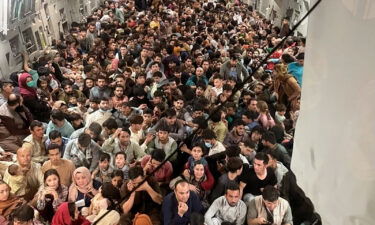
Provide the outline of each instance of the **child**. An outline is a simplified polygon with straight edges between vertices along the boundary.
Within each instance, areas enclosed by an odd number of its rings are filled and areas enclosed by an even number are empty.
[[[124,177],[124,172],[121,170],[114,170],[112,174],[111,175],[111,179],[112,179],[111,181],[112,185],[116,187],[116,188],[120,190],[121,187],[123,183]]]
[[[89,114],[93,113],[94,112],[99,109],[100,99],[95,97],[91,97],[93,98],[90,98],[89,103],[89,108],[86,113]]]
[[[76,107],[77,107],[77,96],[73,95],[74,96],[70,96],[69,99],[68,106],[69,108]]]
[[[129,166],[127,164],[126,158],[126,154],[123,152],[117,152],[115,155],[115,169],[120,170],[122,171],[124,176],[123,176],[126,181],[128,178]]]
[[[276,122],[280,124],[284,127],[283,123],[285,120],[286,106],[283,104],[277,104],[276,107],[275,118]]]
[[[8,172],[13,178],[8,181],[8,184],[11,188],[11,193],[17,196],[22,196],[26,194],[25,192],[27,183],[26,181],[26,177],[17,164],[13,164],[8,167]]]
[[[99,167],[93,171],[92,175],[92,179],[96,180],[102,183],[107,182],[111,182],[111,178],[110,176],[113,171],[113,169],[110,165],[110,155],[107,153],[101,153],[99,160]]]
[[[203,156],[203,150],[202,146],[198,145],[196,145],[192,148],[191,152],[191,156],[188,158],[188,162],[185,165],[184,175],[186,175],[191,173],[195,170],[193,169],[196,163],[196,162],[200,162],[206,167],[208,166],[207,162]],[[185,176],[187,177],[189,176]]]
[[[72,107],[68,109],[70,112],[79,114],[80,116],[81,114],[82,118],[87,111],[86,104],[86,98],[82,97],[77,99],[77,105],[76,107]]]
[[[75,130],[77,130],[84,127],[83,120],[82,116],[80,114],[76,113],[72,113],[69,117],[69,119],[71,123],[71,124]]]
[[[107,210],[114,209],[116,205],[121,198],[120,193],[120,191],[110,183],[104,183],[100,189],[100,192],[91,200],[91,204],[86,218],[90,221],[93,221],[98,214],[103,210]]]

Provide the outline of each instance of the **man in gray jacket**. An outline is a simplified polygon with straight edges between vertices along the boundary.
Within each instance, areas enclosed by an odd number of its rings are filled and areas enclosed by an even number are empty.
[[[238,56],[234,54],[232,54],[229,60],[223,63],[221,67],[220,68],[220,75],[225,79],[223,80],[228,80],[229,77],[234,77],[237,83],[241,82],[249,76],[249,74],[247,70],[240,60]]]
[[[79,135],[78,139],[74,139],[69,142],[66,147],[63,158],[72,161],[77,168],[82,166],[87,167],[91,172],[98,167],[99,157],[101,150],[100,146],[92,140],[89,134],[83,133]]]

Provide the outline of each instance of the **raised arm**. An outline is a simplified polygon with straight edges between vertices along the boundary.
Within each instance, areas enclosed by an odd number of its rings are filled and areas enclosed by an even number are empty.
[[[27,72],[29,73],[31,70],[31,69],[28,64],[29,60],[29,57],[27,53],[25,52],[22,53],[23,57],[23,69]]]

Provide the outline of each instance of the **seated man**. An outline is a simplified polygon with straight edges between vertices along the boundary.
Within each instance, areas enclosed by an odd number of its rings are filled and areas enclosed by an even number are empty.
[[[105,97],[102,97],[100,101],[99,108],[100,109],[96,111],[88,115],[87,115],[85,123],[87,128],[88,127],[89,127],[92,122],[96,122],[100,124],[101,125],[109,118],[112,116],[111,110],[109,104],[109,99]]]
[[[165,160],[166,156],[165,152],[163,150],[159,149],[154,149],[150,154],[142,158],[141,165],[144,171],[145,175],[149,175],[150,174]],[[168,161],[164,164],[154,173],[152,174],[153,176],[160,185],[166,185],[168,186],[170,180],[173,173],[173,169],[172,164]]]
[[[39,121],[35,120],[31,122],[30,126],[30,130],[31,134],[24,139],[23,142],[22,148],[29,148],[32,153],[32,161],[35,162],[43,164],[48,159],[45,147],[45,143],[47,139],[47,135],[44,135],[44,129],[43,125],[44,124]]]
[[[131,131],[130,131],[128,126],[124,126],[121,130],[116,130],[116,132],[109,138],[104,142],[102,147],[104,151],[110,154],[111,154],[111,161],[115,160],[114,159],[115,154],[119,152],[124,152],[126,155],[126,161],[130,164],[135,162],[136,161],[141,159],[145,154],[144,152],[139,145],[135,142],[131,140],[130,135]]]
[[[28,109],[24,106],[23,106],[21,97],[18,95],[10,94],[6,102],[0,106],[0,147],[4,149],[7,152],[15,153],[22,145],[22,140],[30,134],[29,126],[32,120],[32,116]]]
[[[142,128],[143,122],[143,117],[140,115],[133,115],[129,120],[130,124],[130,128],[129,129],[131,133],[130,134],[130,140],[138,144],[141,144],[141,140],[145,139],[144,138],[144,132]]]
[[[146,154],[150,154],[154,149],[163,149],[167,157],[173,153],[177,148],[177,144],[175,140],[169,136],[169,127],[165,126],[160,126],[155,136],[151,133],[148,133],[148,134],[145,141],[140,148],[145,149]],[[172,162],[177,159],[177,154],[175,154],[168,160]]]
[[[23,186],[25,190],[18,190],[18,193],[24,194],[24,198],[27,202],[33,199],[39,188],[43,186],[43,174],[39,163],[32,162],[31,157],[31,152],[33,151],[29,148],[21,148],[17,150],[17,161],[18,169],[25,177],[26,183],[27,184]],[[18,176],[11,175],[7,169],[4,174],[4,181],[9,184],[10,183],[14,183],[13,180],[18,178]],[[17,191],[16,189],[11,191]]]
[[[241,149],[241,155],[246,158],[250,165],[251,165],[256,154],[255,148],[255,144],[254,142],[250,140],[250,137],[249,139],[244,142],[244,143],[239,145],[239,146]]]
[[[173,109],[167,109],[165,113],[165,117],[164,117],[160,120],[157,123],[150,131],[156,131],[161,126],[168,126],[169,128],[169,136],[173,138],[176,141],[181,141],[184,139],[185,135],[185,131],[183,122],[179,120],[177,120],[176,111]]]
[[[0,106],[4,104],[8,101],[11,94],[16,93],[15,91],[14,93],[14,85],[12,80],[8,79],[4,79],[0,80]]]
[[[118,125],[115,119],[113,118],[109,118],[102,124],[103,130],[104,128],[103,136],[106,140],[107,139],[113,136],[113,135],[116,131],[117,130],[121,130]]]
[[[203,131],[202,138],[204,140],[205,146],[209,149],[208,152],[208,156],[209,156],[225,151],[225,148],[223,144],[216,139],[216,134],[211,129],[207,129]]]
[[[290,164],[291,160],[290,156],[289,156],[287,151],[284,146],[276,142],[276,138],[273,132],[268,131],[264,133],[262,137],[262,143],[264,147],[269,149],[274,152],[275,152],[278,161],[288,168],[290,168]]]
[[[76,139],[70,140],[66,147],[63,159],[71,160],[74,163],[77,168],[83,166],[87,168],[91,171],[92,171],[97,168],[99,159],[99,157],[101,150],[99,145],[94,142],[88,134],[84,133],[83,133]]]
[[[223,143],[228,132],[228,126],[222,120],[222,112],[220,109],[219,111],[213,114],[208,124],[208,128],[212,130],[215,134],[218,141]]]
[[[55,144],[59,146],[59,148],[61,156],[63,156],[65,151],[66,146],[69,141],[69,139],[62,136],[60,132],[56,130],[54,130],[50,132],[48,136],[49,136],[49,138],[46,142],[45,145],[47,149],[50,144]]]
[[[69,102],[69,100],[72,96],[78,98],[76,99],[80,98],[85,97],[83,93],[79,90],[77,90],[73,89],[73,82],[67,79],[61,83],[61,86],[63,90],[58,93],[58,100],[61,100],[67,103]]]
[[[245,130],[245,125],[246,125],[242,120],[238,120],[233,123],[234,125],[232,126],[234,126],[231,132],[227,133],[223,143],[226,147],[233,145],[239,145],[240,143],[244,143],[249,137]]]
[[[188,111],[184,106],[185,102],[185,100],[183,96],[175,96],[174,99],[173,103],[174,107],[172,108],[176,111],[176,115],[177,119],[181,120],[185,122],[192,122],[192,118],[193,119],[190,115]]]
[[[214,201],[208,210],[205,215],[205,223],[208,225],[220,225],[225,222],[229,222],[233,224],[239,225],[243,225],[245,221],[246,216],[247,208],[246,204],[240,199],[240,189],[238,183],[232,181],[227,185],[225,195],[218,198]]]
[[[44,174],[47,170],[52,169],[56,169],[60,177],[61,184],[63,184],[67,187],[70,187],[70,185],[72,181],[72,177],[73,173],[76,168],[73,163],[72,161],[64,159],[61,158],[60,146],[56,144],[50,144],[47,148],[49,160],[44,163],[42,167],[42,171]]]
[[[74,131],[74,129],[70,122],[67,121],[63,112],[59,110],[55,109],[51,111],[51,119],[49,123],[48,124],[46,133],[48,136],[50,132],[54,130],[56,130],[60,132],[62,136],[67,138],[71,136],[71,135]]]
[[[175,187],[174,191],[166,196],[163,203],[162,208],[162,212],[164,220],[164,225],[188,225],[190,222],[190,217],[193,212],[202,213],[203,208],[202,204],[199,199],[198,195],[189,189],[189,183],[185,180],[180,180],[175,183]]]
[[[162,197],[159,186],[155,180],[150,176],[144,183],[140,185],[141,181],[145,179],[143,172],[143,170],[140,166],[136,166],[129,169],[129,180],[122,185],[121,190],[121,196],[126,198],[122,206],[123,211],[125,215],[126,219],[124,219],[124,225],[130,225],[134,223],[132,221],[137,213],[145,214],[151,218],[152,224],[157,225],[161,225],[160,210],[160,206],[162,202]]]
[[[259,152],[255,156],[253,163],[253,167],[249,169],[246,173],[242,173],[240,178],[240,182],[241,196],[243,196],[243,200],[247,203],[256,196],[261,195],[264,187],[268,185],[277,185],[277,180],[273,169],[266,166],[268,165],[269,159],[265,153]]]
[[[279,196],[279,191],[274,187],[269,185],[264,188],[261,196],[257,196],[251,200],[248,206],[247,219],[247,225],[269,224],[282,225],[280,224],[287,225],[292,225],[293,221],[291,209],[289,203],[284,199]]]
[[[79,130],[74,131],[70,137],[71,140],[74,139],[78,138],[80,134],[85,133],[90,135],[92,139],[96,142],[101,139],[101,136],[102,128],[100,124],[96,122],[94,122],[90,124],[90,126],[83,128],[77,129]]]
[[[289,171],[281,162],[277,161],[277,156],[274,151],[270,150],[271,149],[267,149],[263,152],[269,157],[269,162],[267,166],[268,167],[272,168],[274,170],[276,178],[277,178],[277,186],[275,187],[280,188],[281,186],[281,184],[284,177],[288,172]]]
[[[226,188],[230,182],[234,182],[239,183],[239,179],[241,174],[243,170],[243,161],[238,157],[232,157],[227,160],[226,164],[226,168],[228,172],[221,175],[217,182],[217,183],[211,194],[210,198],[210,202],[214,202],[214,201],[225,193]]]
[[[140,115],[141,113],[142,112],[138,109],[131,107],[129,103],[127,102],[123,102],[119,104],[119,105],[116,112],[113,113],[113,117],[115,118],[117,123],[121,126],[129,125],[130,124],[129,119],[136,115]]]

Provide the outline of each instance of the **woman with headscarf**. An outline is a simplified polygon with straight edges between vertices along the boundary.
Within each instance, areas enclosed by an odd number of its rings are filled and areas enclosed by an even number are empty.
[[[82,216],[80,215],[78,210],[74,202],[65,202],[60,205],[53,218],[52,221],[51,225],[90,225],[91,223]]]
[[[36,76],[36,80],[34,83],[34,77],[32,76],[28,73],[23,73],[19,76],[18,80],[20,92],[24,100],[24,105],[28,108],[35,118],[36,119],[40,121],[47,122],[49,119],[49,112],[50,110],[47,104],[43,102],[38,99],[37,91],[36,87],[37,81],[40,77]],[[34,73],[38,74],[36,71]],[[33,71],[35,70],[30,70]],[[34,85],[35,82],[35,87]]]
[[[11,194],[10,191],[11,189],[9,185],[3,181],[0,181],[0,224],[2,224],[1,221],[8,220],[13,211],[19,207],[24,203],[23,199]]]
[[[273,72],[275,77],[274,78],[274,89],[277,94],[279,103],[283,103],[284,105],[288,106],[288,110],[290,110],[296,107],[298,99],[301,93],[301,90],[298,84],[296,79],[291,75],[287,73],[287,68],[285,65],[281,64],[276,64]]]
[[[76,202],[80,200],[84,200],[84,205],[85,207],[89,207],[91,203],[91,199],[98,193],[98,190],[101,185],[101,183],[91,178],[91,174],[89,170],[85,167],[79,167],[73,172],[72,179],[73,182],[70,187],[69,190],[68,200],[72,202]],[[81,208],[83,207],[79,207],[79,211]]]

